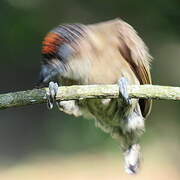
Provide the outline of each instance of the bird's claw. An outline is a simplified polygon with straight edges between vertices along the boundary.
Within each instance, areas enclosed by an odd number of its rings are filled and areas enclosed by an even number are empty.
[[[129,83],[129,82],[127,78],[123,77],[121,77],[118,81],[119,89],[120,93],[124,99],[124,101],[125,101],[127,105],[131,105],[131,101],[129,97],[127,85],[128,87]]]
[[[56,95],[58,91],[58,84],[51,81],[49,84],[49,92],[47,94],[47,105],[48,109],[52,109],[53,107],[54,102],[56,97]]]

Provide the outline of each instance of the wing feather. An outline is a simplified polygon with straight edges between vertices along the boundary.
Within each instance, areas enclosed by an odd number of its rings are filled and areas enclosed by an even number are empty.
[[[143,41],[137,34],[133,27],[121,20],[119,18],[117,21],[117,27],[119,38],[119,49],[121,53],[125,59],[130,65],[133,71],[141,84],[152,84],[151,76],[150,71],[150,63],[152,59],[152,56],[150,55],[147,47]],[[140,99],[139,102],[143,117],[147,117],[150,112],[152,104],[152,100],[148,100]]]

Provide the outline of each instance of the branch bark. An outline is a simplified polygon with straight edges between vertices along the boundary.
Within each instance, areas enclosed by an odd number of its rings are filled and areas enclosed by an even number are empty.
[[[58,92],[56,98],[58,100],[70,100],[74,99],[93,98],[121,98],[120,94],[119,93],[119,89],[117,85],[85,85],[81,86],[65,86],[59,87]],[[33,104],[38,104],[45,103],[46,101],[46,95],[49,90],[48,88],[44,88],[40,89],[36,89],[24,91],[8,93],[0,95],[0,109],[3,109],[13,107],[23,106]],[[130,98],[160,99],[167,100],[180,100],[180,87],[161,86],[153,85],[130,85],[132,86],[128,86],[128,90]]]

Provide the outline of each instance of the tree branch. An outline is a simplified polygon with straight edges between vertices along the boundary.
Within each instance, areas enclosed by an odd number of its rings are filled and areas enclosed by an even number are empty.
[[[65,86],[59,87],[58,92],[56,98],[58,100],[70,100],[74,99],[91,98],[121,98],[119,94],[119,89],[117,85],[82,85],[80,86]],[[48,88],[44,88],[40,89],[36,89],[24,91],[9,93],[0,95],[0,109],[6,109],[4,108],[23,106],[33,104],[38,104],[45,103],[46,101],[46,95],[49,90]],[[128,86],[128,90],[130,98],[160,99],[169,100],[180,100],[180,87],[159,86],[155,85],[130,85],[132,86]]]

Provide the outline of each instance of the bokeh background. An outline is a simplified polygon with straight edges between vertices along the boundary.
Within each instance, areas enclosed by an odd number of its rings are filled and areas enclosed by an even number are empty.
[[[142,169],[139,175],[133,177],[125,174],[123,168],[122,155],[117,144],[112,140],[110,136],[95,128],[93,120],[87,120],[66,115],[60,112],[55,107],[52,111],[47,110],[46,105],[37,105],[25,107],[8,109],[0,111],[0,180],[7,180],[42,179],[46,180],[67,179],[92,179],[97,180],[126,179],[141,179],[146,180],[150,179],[165,180],[167,179],[180,180],[180,110],[180,106],[179,102],[167,101],[154,101],[153,108],[151,115],[146,122],[147,131],[142,138],[143,154],[144,160]],[[41,53],[41,43],[44,36],[50,29],[62,23],[71,23],[78,22],[88,24],[120,17],[132,25],[139,33],[149,47],[154,59],[152,66],[152,74],[154,84],[163,85],[180,86],[180,59],[180,0],[140,0],[136,1],[130,0],[42,0],[0,0],[0,93],[11,92],[21,90],[32,89],[36,81],[40,67]]]

